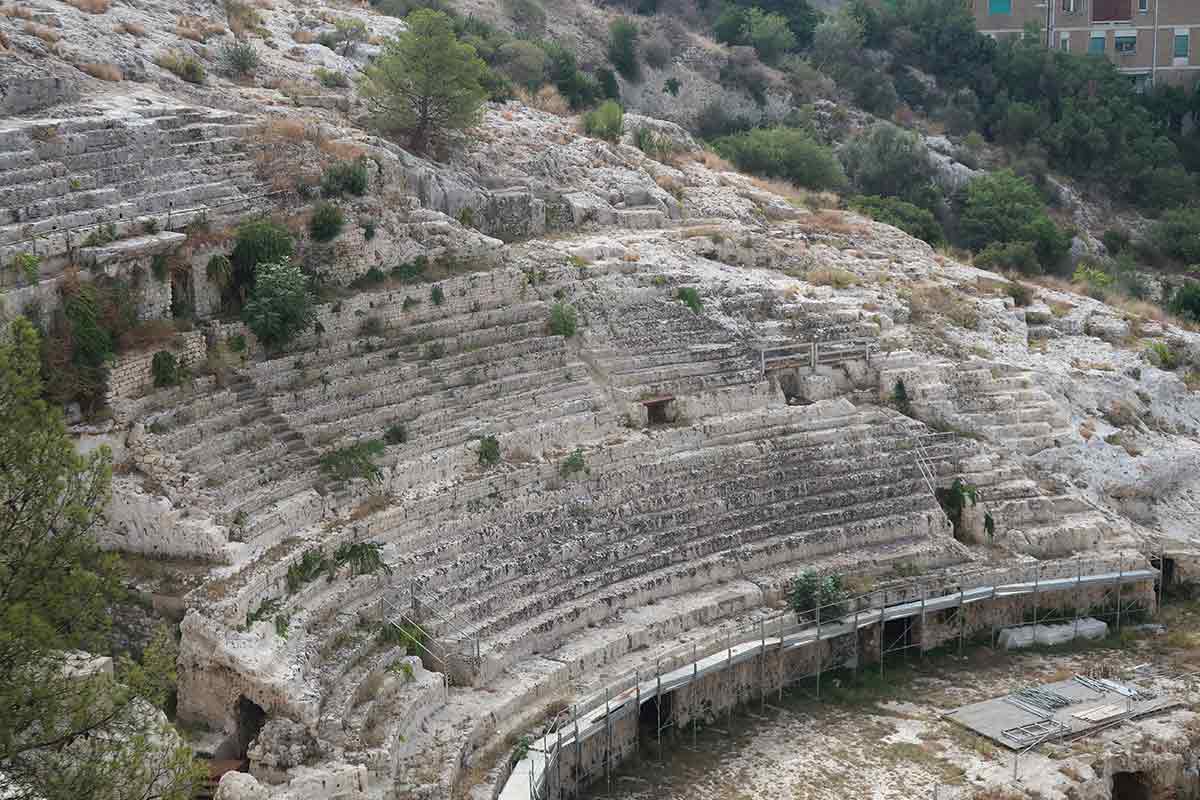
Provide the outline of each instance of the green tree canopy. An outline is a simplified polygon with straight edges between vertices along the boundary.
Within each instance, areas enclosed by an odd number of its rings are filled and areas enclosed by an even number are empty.
[[[1058,265],[1069,251],[1071,236],[1056,225],[1047,215],[1041,198],[1034,186],[1008,169],[974,178],[968,186],[960,220],[961,237],[964,244],[974,250],[980,251],[995,243],[1004,244],[1027,242],[1032,244],[1043,268],[1052,268]]]
[[[75,453],[60,412],[42,399],[38,334],[23,317],[12,324],[7,341],[0,346],[0,496],[0,708],[0,773],[5,779],[4,795],[13,800],[78,800],[85,797],[118,800],[191,800],[199,778],[189,750],[181,745],[156,707],[162,706],[174,677],[173,643],[168,635],[159,638],[138,663],[122,658],[115,676],[81,671],[87,652],[106,652],[111,607],[123,598],[117,561],[99,551],[91,535],[108,497],[112,458],[105,447],[85,457]]]
[[[455,34],[452,20],[442,12],[421,9],[413,12],[406,20],[409,29],[386,42],[381,54],[366,69],[361,88],[378,125],[383,129],[407,134],[411,147],[418,152],[425,152],[433,140],[449,131],[467,129],[477,122],[482,104],[488,94],[481,85],[488,73],[488,68],[471,45],[459,41]]]
[[[732,161],[739,169],[769,177],[783,178],[810,189],[840,189],[845,183],[845,176],[838,161],[829,149],[817,141],[804,129],[777,127],[766,129],[761,128],[719,139],[713,144],[718,153]]]
[[[263,344],[270,349],[277,349],[290,341],[303,330],[313,324],[316,318],[313,297],[308,287],[308,278],[299,267],[285,258],[278,261],[261,264],[257,267],[254,291],[243,310],[243,319]]]
[[[940,199],[940,192],[933,180],[933,171],[928,150],[916,134],[904,130],[888,122],[879,122],[847,143],[840,153],[841,159],[854,186],[861,194],[896,197],[925,208],[932,208]]]

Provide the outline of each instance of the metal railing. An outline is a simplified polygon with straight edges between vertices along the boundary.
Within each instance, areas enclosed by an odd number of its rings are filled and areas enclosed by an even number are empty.
[[[764,345],[756,348],[759,352],[761,373],[764,378],[768,371],[777,369],[794,368],[814,368],[818,366],[833,366],[850,361],[862,360],[870,363],[871,353],[878,349],[878,341],[871,338],[858,338],[853,339],[826,341],[815,341],[782,345]]]
[[[478,670],[481,660],[481,647],[479,637],[468,632],[469,623],[431,595],[420,591],[416,581],[411,581],[409,587],[407,602],[381,598],[381,616],[384,621],[401,629],[409,625],[418,632],[423,641],[419,643],[420,649],[444,669],[452,664],[466,667],[473,673]]]
[[[760,671],[765,670],[765,657],[771,653],[784,653],[875,627],[882,670],[884,655],[909,648],[930,649],[922,636],[914,644],[909,635],[912,623],[933,613],[957,609],[959,649],[964,647],[966,605],[1033,595],[1035,604],[1040,593],[1099,587],[1116,593],[1117,630],[1121,625],[1121,586],[1156,579],[1157,569],[1126,569],[1123,555],[1115,571],[1108,561],[1090,562],[1086,573],[1082,561],[1061,562],[1061,577],[1043,577],[1041,564],[1033,566],[1032,581],[1023,568],[991,577],[1016,581],[970,587],[928,595],[929,580],[916,579],[900,589],[885,590],[817,606],[805,613],[788,612],[762,621],[736,638],[727,633],[725,640],[675,649],[657,657],[654,673],[635,671],[571,706],[565,723],[556,719],[552,731],[530,744],[529,752],[514,767],[499,795],[502,800],[550,800],[551,770],[562,771],[558,756],[570,747],[578,751],[584,740],[606,734],[611,742],[613,723],[639,711],[643,703],[737,664],[760,659]],[[891,645],[884,641],[884,623],[905,620],[905,632]],[[823,669],[837,667],[821,663],[821,648],[816,648],[816,692],[820,698],[820,675]],[[858,668],[860,636],[854,636],[854,666]],[[610,745],[604,759],[606,776],[611,771]],[[782,693],[786,676],[779,674],[778,691]],[[888,603],[899,592],[905,600]],[[765,705],[765,680],[759,683]],[[659,722],[658,733],[672,726]],[[996,637],[997,623],[992,622],[992,639]],[[812,675],[790,676],[792,682]],[[571,770],[578,782],[580,768]],[[732,715],[733,701],[726,710]]]

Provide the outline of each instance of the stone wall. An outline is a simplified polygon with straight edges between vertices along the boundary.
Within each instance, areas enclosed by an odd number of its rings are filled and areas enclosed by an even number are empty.
[[[108,402],[140,396],[154,389],[152,363],[155,353],[164,350],[173,353],[178,358],[179,363],[193,368],[203,364],[207,358],[207,349],[203,333],[196,330],[177,334],[171,341],[159,347],[135,353],[129,353],[119,356],[110,370],[108,384]]]
[[[119,476],[113,480],[111,500],[105,511],[106,523],[99,532],[98,541],[101,548],[164,558],[183,558],[222,562],[228,558],[224,548],[228,541],[227,531],[205,515],[201,516],[186,508],[177,508],[166,498],[147,491],[130,478]]]

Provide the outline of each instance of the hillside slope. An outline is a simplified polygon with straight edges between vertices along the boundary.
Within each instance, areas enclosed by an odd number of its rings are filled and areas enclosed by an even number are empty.
[[[1200,500],[1200,400],[1185,381],[1200,358],[1200,336],[1161,318],[963,265],[893,227],[821,205],[820,198],[737,174],[672,123],[627,114],[619,143],[582,136],[578,120],[511,103],[487,105],[480,125],[438,163],[371,133],[355,90],[321,86],[315,67],[350,76],[401,23],[363,8],[272,0],[259,7],[173,2],[118,4],[30,0],[0,16],[9,50],[0,54],[1,307],[6,319],[23,312],[53,332],[63,300],[85,285],[120,289],[141,320],[113,360],[98,415],[76,407],[80,446],[112,445],[120,462],[104,542],[121,551],[205,562],[205,576],[184,595],[178,714],[206,730],[197,746],[214,757],[246,756],[261,791],[280,797],[438,797],[481,780],[513,736],[555,701],[578,697],[684,643],[706,644],[778,603],[802,568],[875,579],[881,587],[918,572],[934,585],[970,585],[983,572],[1079,555],[1142,564],[1167,540],[1186,548]],[[220,259],[234,255],[240,222],[266,215],[294,233],[296,259],[322,288],[315,327],[271,353],[223,305]],[[367,191],[334,201],[346,219],[337,237],[315,242],[310,225],[325,168],[349,161],[365,165]],[[229,25],[245,28],[261,62],[250,79],[222,77],[217,56]],[[311,40],[351,15],[366,22],[372,38],[349,59]],[[388,572],[329,565],[341,546],[377,543]],[[932,492],[960,478],[977,489],[977,503],[951,521]],[[168,50],[189,54],[209,69],[196,86],[157,64]],[[420,615],[432,638],[396,636],[383,621],[396,607]],[[166,350],[191,368],[175,386],[155,386],[154,356]],[[375,470],[337,474],[329,458],[361,445]],[[672,141],[671,153],[656,161],[634,145],[643,126]],[[788,364],[766,363],[768,347],[788,348]],[[580,11],[572,25],[601,25],[598,11]],[[19,254],[36,254],[33,275],[17,267]]]

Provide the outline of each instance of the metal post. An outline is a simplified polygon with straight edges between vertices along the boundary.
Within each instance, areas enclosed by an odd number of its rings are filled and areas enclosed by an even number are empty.
[[[1118,634],[1121,629],[1122,591],[1123,575],[1123,553],[1119,557],[1119,565],[1117,582],[1116,597],[1117,612],[1116,621]]]
[[[881,681],[884,677],[885,671],[885,659],[883,645],[883,635],[886,601],[886,591],[882,596],[882,601],[879,608],[879,615],[877,629],[878,652],[880,668],[880,675]]]
[[[605,767],[606,791],[611,793],[611,754],[612,740],[611,721],[609,699],[609,690],[606,686],[605,693],[605,706],[606,710],[605,717],[606,738]]]
[[[1163,595],[1165,588],[1165,538],[1160,537],[1159,542],[1159,569],[1158,592],[1155,615],[1159,617],[1163,603]]]
[[[556,777],[556,790],[560,797],[562,793],[561,766],[562,762],[561,756],[562,746],[562,726],[557,724],[557,743],[555,753]]]
[[[964,647],[965,629],[965,613],[964,592],[960,587],[960,594],[958,611],[959,625],[959,633],[958,654],[961,659]]]
[[[1074,634],[1073,638],[1078,639],[1079,611],[1079,598],[1081,593],[1082,587],[1081,579],[1082,575],[1082,564],[1081,559],[1076,557],[1077,569],[1077,576],[1073,607],[1073,614],[1074,618],[1073,622]]]
[[[765,642],[765,622],[760,619],[760,648],[759,669],[760,691],[760,714],[765,714],[765,678],[766,666],[765,661],[766,657]]]
[[[922,660],[924,659],[925,648],[924,646],[926,626],[926,595],[927,589],[923,582],[921,584],[921,598],[920,621],[921,629],[920,634],[920,638],[918,642],[919,654]]]
[[[1034,609],[1033,620],[1035,632],[1035,641],[1036,639],[1036,627],[1039,621],[1040,595],[1040,561],[1035,566],[1034,595]]]
[[[859,626],[858,627],[859,614],[858,603],[856,598],[855,605],[855,611],[853,627],[853,642],[854,648],[853,652],[854,656],[853,661],[854,677],[857,681],[860,657]]]
[[[578,716],[578,708],[576,704],[573,711],[574,731],[574,738],[576,753],[576,763],[574,773],[574,796],[579,797],[579,779],[582,768],[582,752],[581,743],[579,735]]]
[[[693,749],[697,744],[697,716],[695,712],[695,706],[696,686],[698,674],[698,665],[696,655],[696,645],[693,644],[692,658],[693,672],[692,687],[691,691],[692,701],[690,708],[693,738]]]
[[[640,691],[640,670],[635,667],[635,689],[637,717],[640,719],[641,700]],[[640,756],[640,736],[635,732],[634,740],[635,746],[635,751],[634,755],[636,761]]]
[[[995,649],[996,646],[997,631],[995,605],[996,589],[993,584],[991,591],[990,602],[989,606],[991,613],[991,629],[990,646]]]
[[[727,631],[727,664],[726,673],[729,677],[731,688],[736,684],[731,667],[731,650],[730,633]],[[729,700],[727,712],[727,726],[732,732],[732,714],[734,702],[732,695]]]
[[[816,665],[816,696],[819,701],[820,698],[820,680],[822,655],[821,648],[821,603],[818,595],[816,607],[816,638],[815,643]]]
[[[660,666],[660,662],[656,658],[656,667],[655,671],[656,677],[656,729],[657,753],[660,763],[662,760],[662,743],[661,739],[662,727],[661,711],[662,705],[661,675]]]

